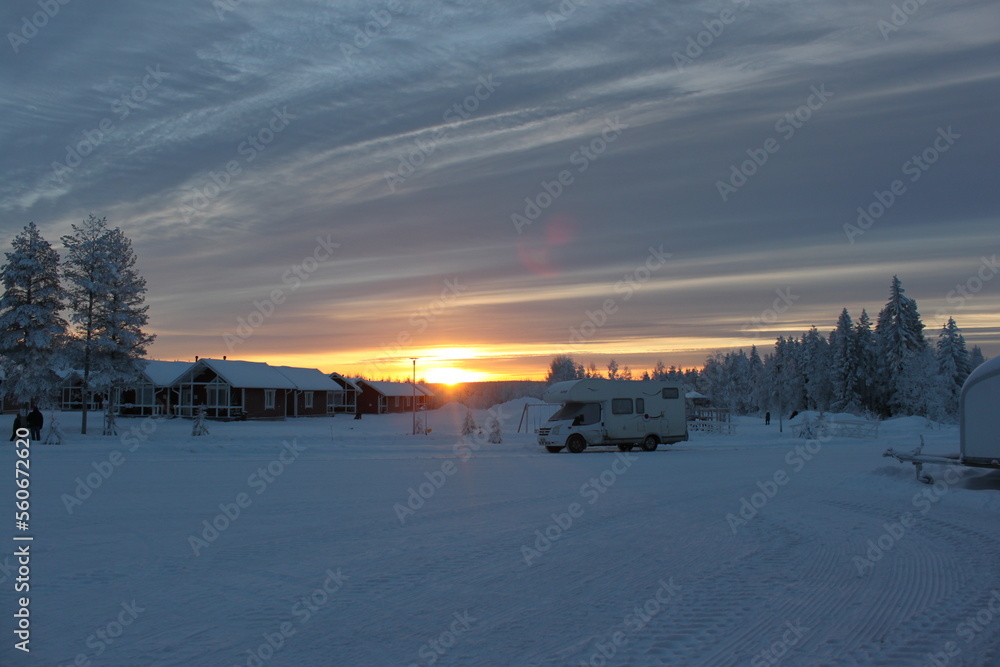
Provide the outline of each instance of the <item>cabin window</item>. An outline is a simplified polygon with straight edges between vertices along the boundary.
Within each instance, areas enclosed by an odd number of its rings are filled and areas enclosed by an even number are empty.
[[[304,392],[304,403],[306,409],[312,409],[314,400],[312,391]]]
[[[612,413],[618,415],[633,414],[633,406],[632,399],[628,398],[617,398],[612,400]]]
[[[645,413],[644,400],[643,398],[636,398],[635,401],[635,410],[637,414]]]
[[[264,409],[270,410],[275,409],[276,395],[276,390],[272,389],[266,389],[264,393]]]
[[[675,399],[679,398],[679,389],[675,387],[669,388],[662,388],[662,399]]]

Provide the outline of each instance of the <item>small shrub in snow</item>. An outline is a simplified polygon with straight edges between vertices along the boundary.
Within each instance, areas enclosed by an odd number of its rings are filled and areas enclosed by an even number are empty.
[[[197,412],[192,431],[192,436],[200,436],[209,434],[209,431],[205,423],[205,410],[203,406],[200,406]]]
[[[474,434],[478,432],[478,429],[471,411],[467,410],[463,422],[461,434],[465,436]]]
[[[487,420],[488,442],[498,444],[503,442],[500,421],[492,416]]]

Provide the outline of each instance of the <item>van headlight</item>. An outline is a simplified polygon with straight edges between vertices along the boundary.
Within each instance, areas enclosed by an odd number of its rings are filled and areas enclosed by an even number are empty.
[[[556,426],[551,429],[550,434],[553,435],[559,435],[561,432],[561,426]]]

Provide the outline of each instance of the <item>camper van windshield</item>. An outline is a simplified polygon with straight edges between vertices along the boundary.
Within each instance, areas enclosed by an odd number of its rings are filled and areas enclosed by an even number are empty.
[[[573,420],[576,425],[587,425],[599,422],[601,418],[601,411],[599,403],[582,403],[572,402],[566,404],[561,408],[551,417],[549,421],[554,421]]]

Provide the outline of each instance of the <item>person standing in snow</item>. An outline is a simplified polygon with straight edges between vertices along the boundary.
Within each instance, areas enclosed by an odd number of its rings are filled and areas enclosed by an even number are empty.
[[[14,415],[12,435],[9,441],[13,441],[17,439],[17,430],[24,427],[21,412],[19,411]]]
[[[770,423],[770,413],[769,411],[765,413],[765,425],[769,425]]]
[[[37,406],[33,406],[32,411],[28,414],[26,419],[27,427],[30,432],[29,436],[31,440],[41,440],[41,432],[44,422],[44,418]]]

